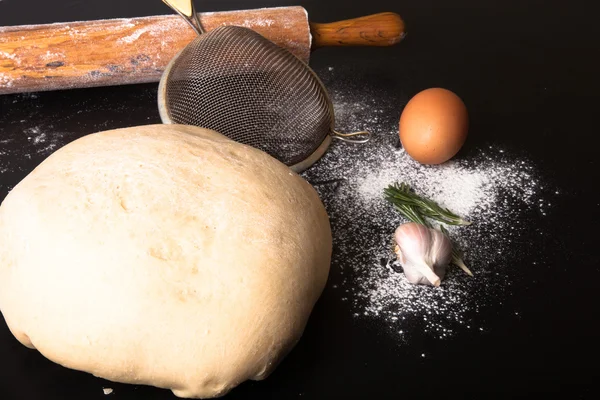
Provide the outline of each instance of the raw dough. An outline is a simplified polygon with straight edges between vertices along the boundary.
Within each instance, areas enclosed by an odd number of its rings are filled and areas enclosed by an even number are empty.
[[[55,152],[12,190],[0,208],[0,308],[12,333],[20,342],[62,365],[115,381],[170,388],[179,397],[212,397],[222,395],[247,379],[264,379],[300,338],[308,318],[327,281],[331,254],[331,230],[326,212],[314,188],[284,165],[259,150],[234,142],[212,131],[181,125],[154,125],[102,132],[83,137]]]

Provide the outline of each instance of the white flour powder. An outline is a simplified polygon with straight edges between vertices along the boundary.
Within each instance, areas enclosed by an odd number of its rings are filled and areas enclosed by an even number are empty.
[[[399,104],[390,102],[385,92],[366,95],[364,90],[353,91],[344,81],[331,79],[335,74],[331,69],[325,75],[336,110],[337,128],[345,132],[367,130],[373,133],[372,141],[363,145],[352,145],[336,142],[320,162],[303,174],[318,189],[331,218],[334,241],[332,272],[333,287],[358,318],[374,319],[402,338],[409,331],[425,332],[440,338],[450,337],[458,329],[485,329],[472,323],[480,307],[488,301],[501,303],[511,283],[511,276],[506,267],[513,244],[522,231],[519,216],[535,207],[540,208],[550,204],[540,199],[540,180],[530,162],[510,156],[501,147],[493,145],[481,150],[472,151],[440,166],[423,166],[411,159],[399,146],[397,125],[401,108]],[[405,220],[383,198],[383,188],[397,182],[407,182],[418,193],[432,199],[473,223],[470,227],[449,227],[450,234],[464,252],[466,263],[476,275],[472,278],[452,266],[440,289],[408,284],[394,256],[392,236],[395,228]]]
[[[48,155],[59,148],[61,145],[64,134],[54,131],[52,125],[47,127],[43,126],[36,126],[25,129],[24,134],[26,134],[29,144],[33,146],[29,147],[38,154]]]

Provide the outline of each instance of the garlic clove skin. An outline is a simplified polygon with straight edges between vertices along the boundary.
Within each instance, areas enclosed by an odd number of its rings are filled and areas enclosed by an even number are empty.
[[[397,253],[399,261],[403,267],[405,276],[410,283],[435,286],[439,286],[445,275],[446,269],[451,260],[452,250],[452,244],[448,237],[441,232],[427,227],[423,225],[411,222],[400,226],[396,229],[394,236],[397,246]]]
[[[411,284],[427,284],[435,286],[439,286],[441,279],[433,270],[432,265],[427,262],[426,258],[431,242],[430,233],[428,228],[422,225],[414,223],[407,223],[398,227],[394,235],[398,248],[397,254],[399,261],[403,267],[405,276]]]

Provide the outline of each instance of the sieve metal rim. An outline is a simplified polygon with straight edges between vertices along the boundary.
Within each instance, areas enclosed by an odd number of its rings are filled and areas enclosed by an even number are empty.
[[[158,92],[158,106],[160,118],[163,124],[175,124],[171,118],[166,105],[166,82],[172,68],[178,58],[185,49],[185,47],[177,52],[167,65],[161,76],[159,83]]]

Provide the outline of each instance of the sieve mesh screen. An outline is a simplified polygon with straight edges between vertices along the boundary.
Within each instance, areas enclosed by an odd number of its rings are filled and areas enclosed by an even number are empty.
[[[199,36],[186,47],[173,62],[165,77],[165,104],[172,122],[176,123],[199,126],[217,131],[236,141],[259,148],[288,165],[292,165],[305,160],[314,152],[330,133],[334,122],[333,109],[325,88],[311,69],[294,55],[250,29],[236,26],[224,26]]]

